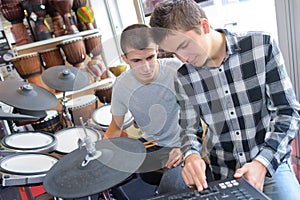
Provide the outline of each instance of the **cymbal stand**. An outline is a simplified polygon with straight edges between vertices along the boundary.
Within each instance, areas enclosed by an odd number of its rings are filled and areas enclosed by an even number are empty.
[[[65,121],[66,125],[68,124],[67,121],[69,122],[71,128],[72,127],[74,126],[72,119],[72,117],[68,109],[65,104],[67,103],[68,99],[66,97],[65,91],[63,91],[63,97],[61,101],[62,107],[62,112],[63,118]]]
[[[82,162],[81,166],[84,167],[91,161],[96,159],[100,157],[102,154],[102,152],[101,151],[97,151],[95,147],[95,142],[93,142],[91,138],[87,133],[82,117],[79,118],[84,131],[86,138],[85,136],[84,141],[79,141],[80,147],[80,149],[83,145],[84,142],[87,150],[87,154],[84,161]],[[108,191],[103,191],[102,194],[104,199],[107,200],[112,200],[112,199]]]
[[[82,117],[79,118],[84,131],[86,138],[85,136],[84,141],[80,141],[78,142],[81,149],[84,143],[87,150],[87,154],[84,161],[82,162],[81,166],[84,167],[91,161],[96,159],[100,157],[102,154],[102,152],[101,151],[97,151],[95,147],[95,142],[93,142],[91,138],[87,133]]]

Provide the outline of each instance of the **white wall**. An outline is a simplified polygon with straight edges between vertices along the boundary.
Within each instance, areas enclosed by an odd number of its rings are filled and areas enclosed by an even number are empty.
[[[127,26],[133,23],[137,23],[137,17],[135,11],[134,4],[132,0],[89,0],[92,7],[93,6],[96,25],[101,31],[102,36],[103,54],[103,58],[107,66],[110,67],[122,63],[120,55],[122,53],[120,49],[119,42],[119,37],[123,29]]]

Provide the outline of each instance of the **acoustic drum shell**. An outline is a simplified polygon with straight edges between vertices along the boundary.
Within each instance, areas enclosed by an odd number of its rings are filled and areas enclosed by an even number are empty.
[[[50,110],[46,111],[47,115],[42,121],[38,121],[30,125],[32,126],[34,130],[39,131],[44,131],[52,133],[54,133],[64,128],[65,126],[58,111],[54,110]]]
[[[83,122],[87,122],[91,118],[94,111],[97,107],[97,98],[95,95],[89,94],[91,95],[85,95],[78,97],[72,99],[66,103],[66,106],[70,113],[72,117],[72,120],[75,125],[81,125],[80,117],[82,117]]]
[[[98,98],[101,103],[111,103],[112,91],[113,84],[111,83],[107,83],[102,85],[101,85],[96,88],[95,90],[95,94]]]
[[[101,55],[102,51],[101,35],[100,33],[96,33],[91,35],[86,36],[83,38],[84,40],[86,50],[86,54],[92,58],[96,57],[100,55]]]
[[[23,54],[12,58],[11,61],[15,67],[21,78],[25,79],[30,83],[32,83],[44,88],[53,93],[56,91],[52,89],[43,83],[41,77],[43,70],[40,59],[39,54],[36,52],[32,52],[34,53]]]
[[[47,69],[51,67],[56,66],[65,65],[65,61],[62,54],[61,53],[60,49],[56,47],[57,48],[53,48],[49,49],[39,52],[40,58],[41,56],[42,63],[45,69]]]
[[[74,67],[81,68],[82,63],[85,61],[86,55],[86,51],[83,39],[82,37],[76,37],[66,40],[65,40],[58,44],[58,47],[62,48],[63,51],[65,55],[67,62],[73,65]]]
[[[37,52],[33,52],[35,53],[30,53],[17,56],[12,58],[11,60],[17,71],[23,79],[27,79],[34,75],[39,74],[43,73],[42,72],[41,64],[39,56]]]

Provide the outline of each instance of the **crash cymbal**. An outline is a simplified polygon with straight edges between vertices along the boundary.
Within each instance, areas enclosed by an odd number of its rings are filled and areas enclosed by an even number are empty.
[[[21,81],[13,80],[7,80],[5,81],[0,81],[0,101],[1,101],[11,106],[26,110],[31,110],[33,111],[50,109],[56,106],[58,103],[56,96],[49,91],[41,87],[34,84]]]
[[[89,77],[87,73],[80,69],[70,66],[66,66],[62,65],[60,66],[56,66],[49,68],[42,73],[42,79],[45,84],[51,88],[61,91],[73,91],[81,89],[87,86],[89,82]]]
[[[9,120],[22,121],[31,120],[35,120],[39,119],[38,117],[27,115],[17,114],[9,113],[5,113],[1,108],[0,111],[0,120]]]
[[[63,157],[48,171],[43,183],[45,190],[50,194],[56,197],[63,198],[79,198],[89,196],[106,190],[120,183],[126,179],[137,170],[144,160],[146,152],[143,143],[136,139],[126,138],[114,138],[97,141],[95,146],[96,150],[101,155],[96,159],[92,160],[85,166],[81,166],[86,157],[87,153],[86,148],[77,149],[68,154]]]

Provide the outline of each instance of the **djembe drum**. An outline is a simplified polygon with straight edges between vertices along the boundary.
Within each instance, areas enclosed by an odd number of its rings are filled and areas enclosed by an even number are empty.
[[[80,117],[82,117],[83,122],[87,122],[92,116],[92,114],[97,107],[98,107],[97,102],[97,98],[95,95],[89,94],[87,95],[86,95],[74,98],[68,101],[66,104],[67,109],[69,109],[69,111],[72,117],[73,123],[76,125],[81,125]]]
[[[36,14],[37,15],[37,19],[35,22],[35,28],[34,28],[37,40],[45,40],[51,38],[51,35],[49,30],[45,24],[44,23],[44,18],[46,14],[46,0],[29,0],[29,2],[30,10]]]
[[[76,12],[78,8],[85,6],[86,6],[87,2],[86,0],[73,0],[73,3],[72,8],[74,12]]]
[[[86,36],[83,38],[84,40],[86,50],[86,54],[91,58],[91,60],[88,64],[88,65],[90,69],[95,75],[95,77],[102,79],[108,78],[109,77],[107,68],[105,66],[101,56],[102,50],[101,35],[100,33],[96,33],[91,35]]]
[[[53,2],[53,5],[56,11],[57,10],[60,14],[62,17],[63,15],[63,19],[66,26],[67,34],[71,34],[79,32],[78,28],[76,26],[72,16],[71,13],[73,2],[73,0],[49,0]]]
[[[52,0],[46,0],[46,11],[50,16],[52,20],[52,30],[55,37],[57,37],[61,36],[65,34],[64,22],[62,16],[54,9],[53,2]]]
[[[99,86],[95,89],[95,94],[98,98],[100,102],[105,104],[110,103],[111,103],[112,91],[113,84],[110,82]]]
[[[44,88],[52,92],[55,90],[51,89],[43,83],[41,79],[41,75],[43,70],[41,64],[39,55],[36,51],[35,53],[30,53],[17,56],[11,59],[12,62],[17,71],[21,77],[21,78],[25,79],[30,83],[32,83]]]
[[[32,41],[29,35],[23,22],[24,17],[25,17],[23,9],[21,5],[21,0],[0,0],[0,8],[1,12],[5,19],[12,23],[11,31],[14,37],[17,46],[25,44],[31,43]]]
[[[77,68],[84,69],[85,67],[84,63],[86,56],[86,52],[84,42],[82,37],[76,37],[71,39],[65,40],[58,44],[58,47],[62,48],[64,53],[66,57],[67,62]]]
[[[73,3],[72,9],[76,15],[77,19],[77,28],[81,31],[85,30],[87,29],[86,25],[81,22],[78,18],[77,13],[76,13],[79,8],[85,6],[86,6],[87,2],[86,0],[74,0]]]
[[[54,48],[49,49],[39,52],[39,54],[41,58],[42,64],[45,69],[47,69],[54,66],[65,65],[65,61],[61,52],[59,48],[56,47]]]
[[[85,46],[86,50],[86,54],[93,59],[100,55],[101,55],[102,51],[101,35],[100,33],[96,33],[94,34],[85,36],[83,39],[84,39]]]

